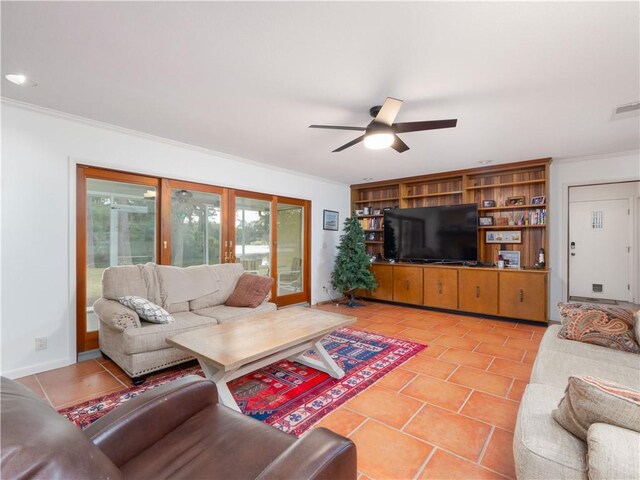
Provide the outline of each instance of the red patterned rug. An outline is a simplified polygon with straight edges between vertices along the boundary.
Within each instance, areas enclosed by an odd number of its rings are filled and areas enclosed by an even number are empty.
[[[283,360],[229,382],[229,387],[244,414],[251,416],[288,433],[299,436],[327,414],[374,383],[425,348],[426,346],[410,341],[348,328],[343,328],[327,336],[323,341],[323,345],[346,374],[342,379],[334,379],[327,374],[294,362]],[[148,390],[186,375],[197,374],[204,376],[198,366],[157,378],[144,384],[68,407],[58,412],[83,429],[109,411]],[[314,356],[312,350],[306,355]]]

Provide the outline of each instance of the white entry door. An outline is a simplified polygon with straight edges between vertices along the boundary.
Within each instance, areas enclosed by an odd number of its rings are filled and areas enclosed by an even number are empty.
[[[569,297],[581,297],[625,301],[631,301],[631,266],[632,260],[630,250],[632,232],[629,199],[616,199],[614,200],[580,201],[570,202],[569,239]]]

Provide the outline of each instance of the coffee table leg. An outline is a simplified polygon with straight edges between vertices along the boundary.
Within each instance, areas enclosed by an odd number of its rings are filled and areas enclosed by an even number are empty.
[[[229,378],[235,371],[227,371],[227,372],[218,369],[214,366],[201,359],[198,359],[201,367],[206,377],[214,382],[217,388],[219,401],[224,405],[237,411],[242,413],[231,392],[228,387],[227,382]]]
[[[320,339],[314,345],[314,349],[320,358],[320,360],[313,359],[301,354],[293,358],[297,362],[324,372],[327,373],[333,377],[339,379],[344,377],[345,373],[336,363],[331,357],[322,344]]]

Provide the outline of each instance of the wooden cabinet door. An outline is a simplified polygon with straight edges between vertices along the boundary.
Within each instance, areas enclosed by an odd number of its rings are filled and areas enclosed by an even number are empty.
[[[424,274],[423,279],[423,304],[427,306],[446,309],[458,309],[458,270],[451,268],[439,268],[425,267],[423,270]]]
[[[505,271],[499,273],[499,315],[515,318],[545,322],[547,322],[547,274],[542,274],[522,273]]]
[[[464,311],[494,315],[498,314],[498,272],[493,271],[470,269],[461,269],[459,272],[459,309]]]
[[[389,265],[380,265],[372,264],[370,270],[378,284],[377,288],[375,290],[366,292],[367,297],[382,300],[393,301],[393,266]]]
[[[422,305],[423,285],[423,270],[421,267],[397,266],[393,266],[393,299],[395,302]]]

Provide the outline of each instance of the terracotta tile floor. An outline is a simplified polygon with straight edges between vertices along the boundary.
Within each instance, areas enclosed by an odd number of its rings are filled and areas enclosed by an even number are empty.
[[[371,303],[365,307],[350,309],[329,304],[316,308],[358,316],[355,327],[383,334],[398,336],[429,345],[425,350],[323,419],[319,424],[351,438],[357,444],[360,479],[494,479],[515,478],[511,445],[518,407],[545,327],[541,326],[449,314],[386,304]],[[118,390],[131,385],[128,377],[111,361],[101,358],[22,378],[18,380],[58,408]],[[189,368],[192,363],[175,368]]]

